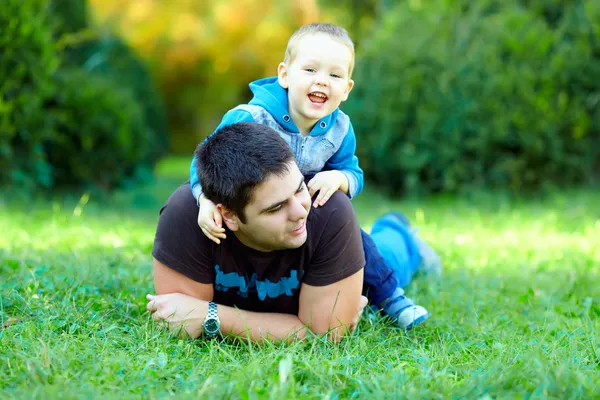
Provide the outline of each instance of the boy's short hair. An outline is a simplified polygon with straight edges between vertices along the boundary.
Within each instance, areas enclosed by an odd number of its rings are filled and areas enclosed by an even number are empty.
[[[312,23],[301,27],[291,36],[288,42],[283,61],[287,64],[293,61],[295,54],[295,46],[299,39],[307,35],[321,34],[325,34],[347,46],[351,53],[351,62],[349,68],[349,77],[351,77],[353,72],[355,55],[354,44],[347,31],[343,28],[330,23]]]
[[[210,136],[196,148],[195,155],[197,162],[197,174],[205,197],[216,204],[221,204],[236,214],[242,223],[246,223],[244,209],[252,200],[254,188],[273,175],[282,176],[289,172],[290,165],[295,159],[290,147],[278,133],[268,126],[256,123],[238,123],[223,127]]]

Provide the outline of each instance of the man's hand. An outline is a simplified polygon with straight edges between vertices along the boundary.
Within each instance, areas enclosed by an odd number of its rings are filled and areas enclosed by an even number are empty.
[[[198,224],[205,235],[215,243],[220,244],[220,239],[226,239],[225,230],[222,226],[222,217],[214,203],[206,198],[202,193],[199,199]]]
[[[202,300],[187,295],[176,293],[161,295],[146,295],[148,302],[146,309],[152,313],[152,319],[158,322],[163,320],[171,331],[179,334],[188,335],[192,338],[198,338],[202,332],[202,324],[208,312],[208,303]]]
[[[348,190],[348,179],[343,172],[335,170],[325,171],[317,173],[308,183],[307,187],[308,187],[311,198],[319,190],[319,194],[313,204],[314,207],[323,206],[335,192],[335,191],[340,190],[347,194]]]

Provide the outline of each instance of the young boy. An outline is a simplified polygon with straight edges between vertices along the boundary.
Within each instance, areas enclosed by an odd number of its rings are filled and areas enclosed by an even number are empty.
[[[355,154],[356,140],[349,118],[338,108],[341,102],[346,100],[354,84],[351,78],[354,62],[354,45],[345,29],[330,24],[317,23],[304,26],[294,33],[288,43],[283,62],[278,65],[278,77],[261,79],[250,84],[254,97],[249,104],[240,105],[226,113],[217,129],[238,122],[255,122],[267,125],[276,130],[290,145],[302,173],[310,179],[307,185],[311,196],[318,194],[312,206],[317,207],[324,205],[336,190],[341,190],[351,198],[361,192],[364,182],[364,177]],[[384,254],[380,254],[372,238],[362,231],[366,262],[364,274],[371,302],[381,308],[403,328],[410,329],[429,317],[427,311],[404,296],[403,285],[409,282],[413,272],[418,269],[431,272],[442,269],[439,258],[431,248],[417,237],[405,216],[395,214],[388,218],[387,223],[394,224],[406,244],[406,259],[393,261],[405,265],[402,271],[395,271],[390,268]],[[217,243],[226,237],[221,217],[214,204],[202,195],[196,171],[195,158],[190,169],[192,191],[199,204],[198,223],[206,236]],[[373,227],[373,236],[377,235],[377,227]]]

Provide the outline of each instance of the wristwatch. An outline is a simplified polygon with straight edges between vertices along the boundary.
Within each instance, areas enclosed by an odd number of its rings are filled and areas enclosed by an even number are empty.
[[[207,338],[213,338],[220,334],[220,321],[218,317],[217,304],[212,301],[208,303],[208,313],[205,319],[202,324],[204,333]]]

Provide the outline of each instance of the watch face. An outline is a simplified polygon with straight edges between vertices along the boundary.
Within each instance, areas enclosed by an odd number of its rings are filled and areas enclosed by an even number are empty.
[[[204,325],[204,329],[207,334],[215,334],[219,331],[220,325],[220,323],[215,319],[210,319],[205,321]]]

